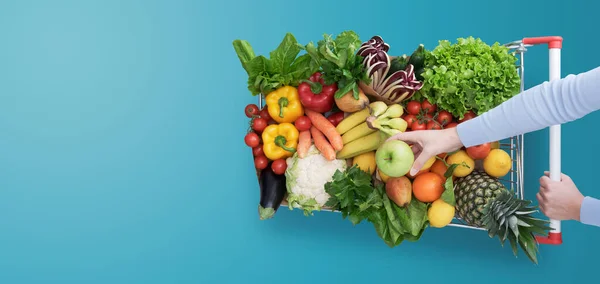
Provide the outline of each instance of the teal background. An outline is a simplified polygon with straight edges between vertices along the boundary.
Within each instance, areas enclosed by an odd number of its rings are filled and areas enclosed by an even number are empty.
[[[310,218],[284,208],[270,221],[259,221],[256,210],[259,196],[250,151],[242,141],[249,122],[242,112],[245,104],[257,102],[246,90],[246,76],[230,43],[236,38],[247,39],[260,55],[275,48],[286,32],[292,32],[301,43],[319,40],[323,33],[336,34],[346,29],[356,31],[364,40],[379,34],[391,45],[391,52],[405,53],[421,43],[433,48],[439,40],[470,36],[503,43],[529,36],[560,35],[565,38],[562,65],[562,75],[586,71],[598,65],[600,39],[595,35],[598,1],[405,1],[372,2],[360,1],[303,1],[293,5],[283,1],[147,1],[20,1],[0,1],[0,283],[247,283],[251,280],[272,283],[396,281],[514,283],[556,283],[595,278],[600,247],[600,229],[563,221],[564,245],[541,247],[540,266],[533,266],[521,252],[518,258],[482,232],[455,228],[431,229],[417,242],[390,249],[379,239],[370,223],[355,227],[335,213],[318,213]],[[600,196],[597,186],[597,148],[597,112],[563,127],[563,171],[572,176],[584,194]],[[538,188],[538,179],[548,167],[546,129],[526,136],[526,196],[532,200]],[[548,77],[546,48],[531,48],[526,59],[527,88],[544,81]],[[594,137],[583,141],[583,133]]]

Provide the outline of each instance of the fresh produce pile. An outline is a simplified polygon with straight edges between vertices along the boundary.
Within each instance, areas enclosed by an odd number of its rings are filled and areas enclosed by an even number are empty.
[[[322,209],[336,210],[355,225],[364,221],[372,223],[378,235],[388,246],[393,247],[405,241],[418,241],[427,228],[443,228],[458,218],[469,225],[487,229],[490,237],[498,237],[502,244],[508,240],[516,256],[519,245],[533,262],[537,263],[537,244],[533,234],[545,235],[549,229],[547,222],[531,216],[538,209],[528,201],[519,199],[499,181],[512,170],[513,161],[508,153],[496,142],[479,145],[432,157],[418,174],[411,176],[409,171],[414,161],[413,146],[402,141],[386,139],[401,132],[452,128],[492,108],[518,92],[518,76],[514,63],[514,56],[505,48],[496,44],[489,46],[478,39],[459,39],[455,45],[443,40],[431,52],[421,44],[407,55],[390,55],[390,45],[377,35],[363,42],[353,31],[345,31],[335,36],[325,34],[317,43],[300,44],[292,34],[286,34],[280,45],[266,56],[257,55],[246,40],[234,40],[233,46],[248,77],[247,86],[251,94],[264,96],[265,106],[249,104],[244,111],[251,124],[245,138],[246,145],[252,148],[254,164],[260,184],[259,216],[261,220],[273,218],[281,205],[302,210],[307,217]]]

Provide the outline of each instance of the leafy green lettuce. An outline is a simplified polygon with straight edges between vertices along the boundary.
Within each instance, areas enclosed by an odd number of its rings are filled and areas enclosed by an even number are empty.
[[[268,58],[262,55],[256,56],[251,46],[247,41],[238,39],[233,41],[233,46],[242,66],[248,75],[248,89],[253,96],[260,94],[267,94],[283,86],[289,85],[296,87],[303,80],[307,79],[320,68],[318,62],[314,60],[312,56],[307,53],[299,56],[301,48],[293,34],[287,33],[281,42],[275,50],[271,51]]]
[[[425,71],[422,75],[424,86],[417,94],[417,98],[421,96],[438,105],[441,109],[445,109],[457,117],[462,118],[467,111],[471,110],[479,115],[497,106],[520,92],[520,79],[516,66],[516,57],[510,53],[508,48],[496,43],[490,46],[478,38],[469,37],[467,38],[459,38],[454,45],[446,40],[439,41],[439,45],[433,50],[425,53]]]
[[[343,218],[347,218],[355,225],[365,220],[372,223],[379,237],[390,247],[394,247],[400,244],[405,240],[410,241],[418,241],[428,224],[427,211],[428,205],[413,198],[406,207],[400,207],[388,198],[384,183],[378,183],[373,185],[371,176],[355,165],[343,171],[337,170],[332,181],[325,184],[325,190],[330,196],[327,206],[340,211]]]

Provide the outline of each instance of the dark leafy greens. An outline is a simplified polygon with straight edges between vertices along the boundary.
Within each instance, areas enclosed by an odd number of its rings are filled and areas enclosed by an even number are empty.
[[[297,87],[300,81],[308,78],[319,69],[319,64],[312,56],[307,53],[299,56],[301,48],[296,39],[291,33],[287,33],[279,45],[275,50],[271,51],[268,58],[262,55],[256,56],[251,46],[247,41],[238,39],[233,42],[233,46],[242,65],[248,75],[248,89],[252,95],[267,94],[283,86],[289,85]]]
[[[401,208],[388,198],[383,182],[374,185],[371,176],[355,165],[342,172],[338,170],[334,175],[332,181],[325,184],[325,191],[331,196],[325,206],[341,211],[343,218],[347,218],[355,225],[365,220],[372,223],[379,237],[390,247],[397,246],[405,240],[410,241],[418,241],[428,224],[427,211],[428,205],[413,198],[407,208]]]
[[[359,91],[358,82],[361,81],[367,83],[371,82],[362,63],[363,58],[355,53],[362,43],[358,35],[352,31],[344,31],[337,35],[334,39],[331,35],[325,34],[322,40],[318,41],[317,45],[311,42],[301,48],[305,49],[321,67],[325,84],[330,84],[337,83],[338,89],[334,97],[340,98],[352,90],[354,98],[359,99]]]

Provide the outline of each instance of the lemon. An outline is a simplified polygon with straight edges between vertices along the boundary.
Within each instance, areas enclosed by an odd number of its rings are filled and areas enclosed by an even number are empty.
[[[387,183],[387,181],[388,181],[390,177],[383,173],[381,170],[377,169],[377,171],[379,175],[380,179],[383,183]]]
[[[506,151],[499,149],[492,149],[486,158],[484,159],[483,164],[484,171],[489,175],[497,178],[505,176],[511,170],[512,166],[512,159]]]
[[[433,164],[436,160],[436,156],[434,156],[430,158],[424,165],[421,169],[423,171],[430,169]]]
[[[457,177],[463,177],[468,175],[474,170],[475,162],[467,153],[465,150],[460,150],[452,154],[447,158],[446,162],[450,165],[454,164],[458,164],[458,165],[453,172],[453,175]]]
[[[451,223],[455,215],[455,207],[445,202],[440,198],[432,203],[427,213],[429,221],[431,227],[440,228],[444,227]]]
[[[353,158],[353,164],[358,166],[361,170],[366,172],[372,175],[375,171],[376,168],[375,151],[371,151],[359,155]]]

